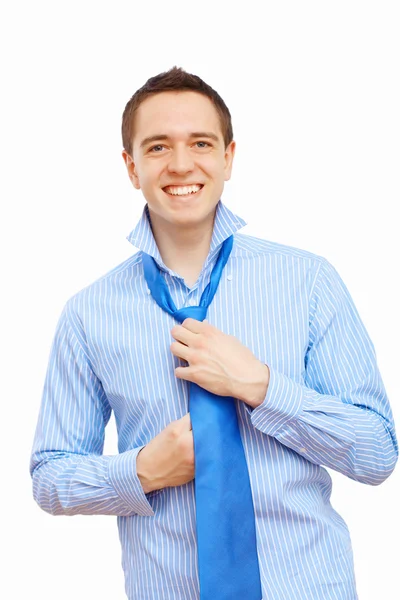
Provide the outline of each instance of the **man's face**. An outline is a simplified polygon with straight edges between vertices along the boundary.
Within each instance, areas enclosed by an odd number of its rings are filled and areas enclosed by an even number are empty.
[[[146,99],[139,107],[135,117],[132,158],[124,150],[123,155],[131,181],[136,189],[141,189],[148,204],[151,216],[156,215],[157,222],[166,221],[171,225],[184,226],[199,224],[214,214],[216,206],[221,196],[225,182],[230,178],[235,145],[233,140],[225,150],[224,142],[217,111],[209,98],[201,94],[189,91],[159,93]]]

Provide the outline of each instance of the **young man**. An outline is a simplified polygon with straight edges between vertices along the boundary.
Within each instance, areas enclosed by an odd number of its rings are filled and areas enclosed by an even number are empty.
[[[329,262],[313,254],[237,233],[246,223],[220,202],[225,180],[230,178],[235,149],[229,110],[216,92],[197,77],[175,67],[147,81],[128,103],[123,114],[123,157],[133,186],[143,192],[146,202],[141,219],[128,239],[140,251],[68,301],[59,321],[51,353],[31,463],[35,499],[43,509],[55,515],[92,514],[118,515],[127,596],[130,600],[241,599],[352,600],[357,598],[351,543],[347,526],[330,504],[331,482],[326,466],[364,484],[379,485],[394,469],[398,453],[392,414],[377,367],[373,347],[343,282]],[[237,504],[241,519],[249,518],[250,532],[239,561],[235,545],[245,526],[232,520],[228,537],[220,540],[219,519],[225,528],[231,502],[237,501],[236,479],[243,490],[249,481],[252,506]],[[243,452],[248,480],[236,457],[228,467],[228,483],[218,471],[231,451],[224,443],[232,422],[238,452]],[[119,434],[119,455],[103,456],[104,430],[113,409]],[[214,410],[226,406],[234,405],[235,419],[222,417],[221,436],[214,429]],[[241,592],[248,561],[259,580]],[[204,397],[211,402],[200,416],[195,413]],[[224,494],[220,507],[210,515],[219,500],[211,494]],[[203,311],[204,299],[212,288],[214,294]],[[251,556],[254,541],[257,568]],[[212,561],[212,547],[218,548]]]

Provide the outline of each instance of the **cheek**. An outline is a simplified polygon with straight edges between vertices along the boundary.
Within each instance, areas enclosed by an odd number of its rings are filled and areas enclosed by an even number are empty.
[[[153,164],[152,166],[144,169],[139,170],[138,175],[141,188],[146,188],[148,189],[158,183],[159,179],[159,170],[154,168]]]
[[[203,161],[201,162],[201,166],[205,172],[207,172],[214,180],[223,179],[224,173],[224,163],[223,158],[217,157],[219,158],[208,156],[210,157],[204,157]]]

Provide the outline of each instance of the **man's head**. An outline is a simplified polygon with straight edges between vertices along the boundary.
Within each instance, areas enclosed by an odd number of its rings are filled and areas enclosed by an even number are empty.
[[[194,225],[210,219],[214,214],[216,205],[222,193],[225,181],[230,178],[235,147],[229,110],[219,95],[197,76],[188,73],[174,66],[170,71],[151,78],[132,97],[125,108],[122,121],[123,157],[132,183],[136,189],[141,189],[149,207],[152,220],[166,221],[173,225]],[[198,186],[184,189],[185,186]]]
[[[224,101],[216,91],[199,77],[186,72],[180,68],[174,67],[166,72],[150,78],[141,88],[136,91],[127,104],[124,111],[122,119],[122,138],[124,150],[132,157],[132,144],[135,131],[134,127],[135,115],[140,105],[150,96],[163,92],[193,91],[202,94],[210,99],[214,105],[219,117],[221,130],[226,148],[233,139],[233,132],[230,112]]]

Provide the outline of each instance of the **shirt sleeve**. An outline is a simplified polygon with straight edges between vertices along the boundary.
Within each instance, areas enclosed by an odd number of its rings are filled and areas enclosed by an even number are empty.
[[[34,498],[42,509],[54,515],[97,514],[123,516],[139,515],[144,516],[155,515],[136,474],[136,457],[143,446],[132,449],[115,456],[103,456],[105,429],[111,415],[111,409],[100,381],[94,372],[88,355],[84,329],[78,316],[71,307],[71,300],[66,306],[59,320],[51,350],[30,463]]]
[[[310,301],[310,312],[309,345],[305,356],[303,382],[297,382],[270,367],[269,386],[263,404],[250,411],[252,424],[262,432],[275,438],[313,463],[326,466],[362,483],[379,485],[392,473],[398,457],[398,447],[392,413],[377,365],[374,348],[357,312],[349,293],[336,271],[327,261],[322,260]]]

